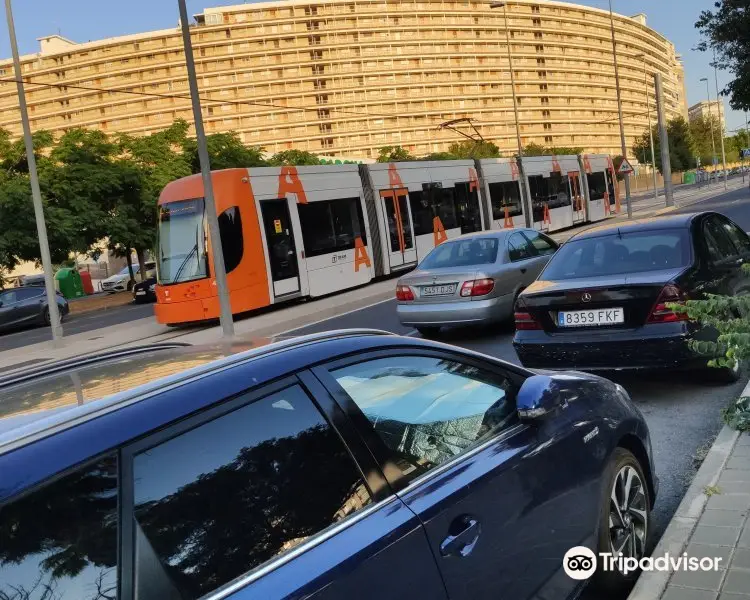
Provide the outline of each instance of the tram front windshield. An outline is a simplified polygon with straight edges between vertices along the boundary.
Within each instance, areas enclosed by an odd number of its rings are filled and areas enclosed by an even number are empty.
[[[204,199],[192,199],[164,204],[159,207],[158,276],[158,284],[165,285],[189,281],[207,277],[207,262],[204,223]]]

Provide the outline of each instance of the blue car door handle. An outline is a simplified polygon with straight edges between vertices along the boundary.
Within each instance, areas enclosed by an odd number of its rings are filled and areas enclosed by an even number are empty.
[[[445,557],[452,556],[466,557],[472,552],[478,540],[481,533],[481,525],[476,519],[463,517],[454,521],[453,525],[459,527],[464,526],[457,534],[447,536],[441,544],[440,549],[441,555]]]

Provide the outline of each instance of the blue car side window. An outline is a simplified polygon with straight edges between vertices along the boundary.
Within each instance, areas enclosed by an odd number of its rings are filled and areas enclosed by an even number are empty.
[[[189,599],[201,597],[305,542],[308,538],[339,522],[371,502],[369,491],[342,441],[300,387],[292,386],[213,419],[136,455],[133,460],[136,564],[135,590],[137,600]]]
[[[31,600],[98,600],[117,597],[118,516],[118,476],[117,461],[114,456],[108,456],[63,476],[0,508],[0,598]]]
[[[399,356],[367,361],[336,370],[332,374],[370,422],[383,442],[394,455],[404,474],[414,475],[438,466],[516,422],[515,403],[516,386],[509,379],[485,372],[471,365],[433,357]]]

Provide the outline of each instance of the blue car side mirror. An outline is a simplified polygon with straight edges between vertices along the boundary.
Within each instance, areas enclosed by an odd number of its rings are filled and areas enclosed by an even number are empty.
[[[567,405],[563,388],[555,378],[545,375],[533,375],[525,380],[520,389],[517,396],[517,411],[520,418],[527,421],[537,420]]]

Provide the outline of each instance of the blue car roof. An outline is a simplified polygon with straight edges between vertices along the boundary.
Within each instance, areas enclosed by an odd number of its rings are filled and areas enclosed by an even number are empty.
[[[67,426],[73,426],[169,387],[187,382],[193,378],[282,351],[288,351],[313,343],[331,340],[393,335],[378,330],[339,330],[291,338],[265,338],[209,346],[163,345],[143,346],[101,354],[87,355],[11,373],[0,378],[0,454]]]

